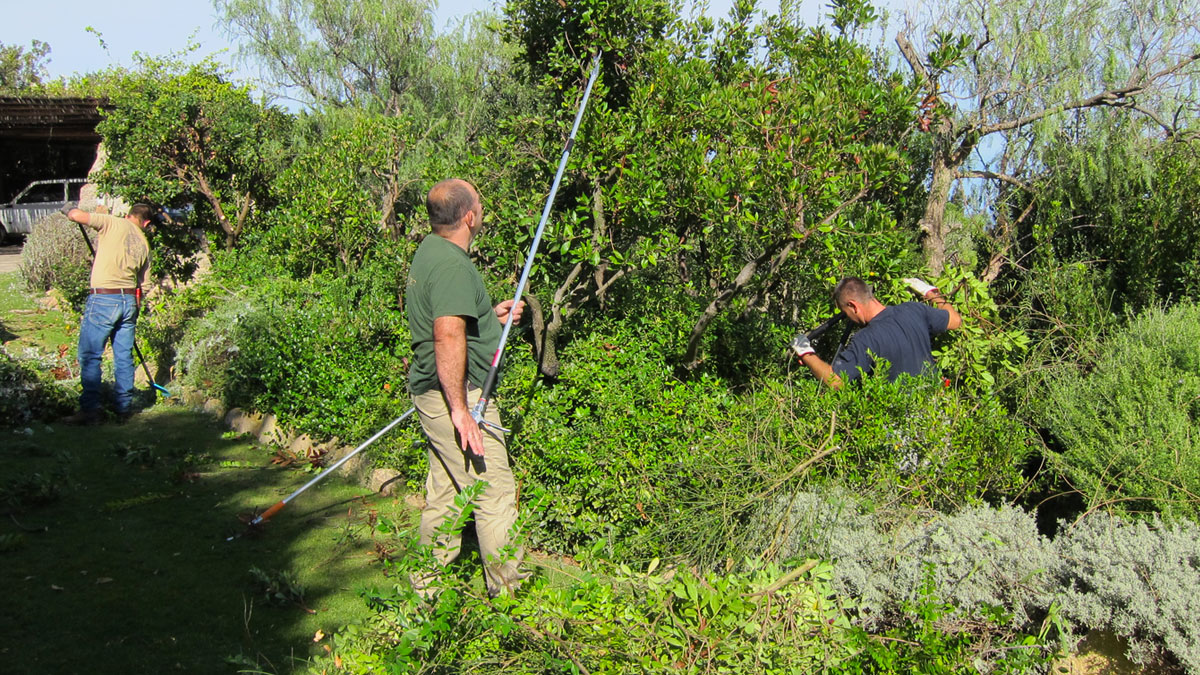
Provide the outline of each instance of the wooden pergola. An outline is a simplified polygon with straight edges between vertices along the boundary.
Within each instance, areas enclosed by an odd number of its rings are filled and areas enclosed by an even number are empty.
[[[55,140],[71,142],[87,142],[98,143],[100,139],[95,127],[101,119],[99,110],[109,104],[103,99],[78,97],[64,98],[52,98],[0,96],[0,141],[24,141]]]
[[[87,97],[66,97],[0,96],[0,201],[9,199],[32,180],[85,177],[95,159],[97,147],[101,139],[95,128],[101,120],[100,110],[109,106],[106,99]]]

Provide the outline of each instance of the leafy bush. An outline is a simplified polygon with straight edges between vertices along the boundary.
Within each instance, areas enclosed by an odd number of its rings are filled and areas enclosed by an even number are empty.
[[[666,499],[654,503],[647,535],[672,551],[709,566],[750,554],[780,560],[788,529],[785,522],[766,516],[780,495],[793,495],[811,485],[840,485],[886,511],[908,506],[931,510],[948,510],[1015,495],[1022,486],[1021,467],[1032,446],[1032,435],[991,397],[975,398],[932,379],[902,378],[893,384],[880,376],[864,378],[861,385],[834,392],[808,378],[792,386],[769,382],[741,396],[704,434],[697,435],[687,461],[671,476],[662,477]]]
[[[244,289],[222,300],[212,312],[188,325],[179,347],[178,365],[186,382],[222,396],[227,404],[273,413],[298,430],[320,436],[356,437],[374,429],[409,406],[404,388],[404,359],[409,349],[406,326],[397,305],[395,271],[380,267],[349,278],[315,277],[307,281],[275,280]]]
[[[514,440],[514,467],[523,479],[527,495],[549,497],[548,506],[535,527],[534,545],[564,552],[599,542],[618,548],[627,545],[628,536],[646,524],[650,505],[665,498],[658,480],[692,461],[697,438],[705,434],[731,399],[717,381],[705,378],[692,382],[677,381],[666,364],[668,344],[660,333],[635,331],[629,324],[597,330],[564,348],[559,380],[553,385],[537,389],[524,413],[521,435]]]
[[[972,506],[950,515],[924,511],[868,511],[859,499],[842,492],[803,492],[779,497],[764,506],[755,524],[774,521],[785,535],[778,552],[782,557],[815,556],[834,561],[833,585],[843,594],[858,599],[861,624],[870,629],[900,623],[932,592],[955,608],[942,613],[946,620],[962,621],[990,619],[1014,631],[1043,620],[1055,597],[1054,572],[1060,564],[1049,540],[1038,534],[1035,519],[1019,508]]]
[[[1057,443],[1049,457],[1092,507],[1105,506],[1128,511],[1154,510],[1195,519],[1200,512],[1200,451],[1195,430],[1200,421],[1200,307],[1189,302],[1168,310],[1152,309],[1130,322],[1124,330],[1115,332],[1103,345],[1091,373],[1061,372],[1048,378],[1044,399],[1037,413],[1040,423],[1050,431]]]
[[[1062,609],[1072,620],[1094,628],[1104,628],[1129,639],[1131,648],[1128,656],[1136,663],[1150,665],[1176,661],[1188,672],[1200,672],[1200,598],[1195,591],[1200,585],[1200,525],[1187,521],[1164,523],[1156,517],[1149,521],[1127,522],[1103,513],[1096,513],[1082,520],[1055,540],[1055,546],[1064,563],[1060,580]]]
[[[15,358],[0,346],[0,427],[16,426],[37,419],[51,419],[67,412],[72,408],[74,401],[72,393],[26,361]]]
[[[21,273],[29,290],[40,293],[52,288],[58,289],[78,312],[86,298],[90,278],[91,254],[76,224],[60,214],[53,214],[35,225],[31,234],[27,236],[22,252]],[[89,233],[89,237],[94,240],[94,234]]]

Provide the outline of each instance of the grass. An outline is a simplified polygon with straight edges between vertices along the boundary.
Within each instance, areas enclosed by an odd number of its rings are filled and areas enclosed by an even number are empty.
[[[160,402],[125,424],[85,428],[38,424],[15,430],[0,426],[0,633],[0,658],[5,673],[163,673],[293,672],[322,649],[336,629],[365,618],[369,611],[355,589],[392,583],[384,574],[379,555],[401,542],[376,535],[370,524],[376,514],[412,526],[417,515],[401,499],[379,497],[336,476],[299,496],[255,534],[241,523],[298,488],[314,474],[271,464],[271,450],[228,434],[209,416]],[[63,336],[64,312],[32,310],[32,303],[8,273],[0,276],[0,310],[7,347],[52,348]]]
[[[0,274],[0,340],[13,355],[21,355],[28,349],[36,349],[39,354],[60,356],[68,361],[74,360],[78,333],[79,319],[73,312],[40,307],[29,294],[17,271]]]

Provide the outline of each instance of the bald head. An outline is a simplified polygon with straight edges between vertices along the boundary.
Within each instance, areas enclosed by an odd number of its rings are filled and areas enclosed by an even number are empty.
[[[454,230],[467,214],[473,211],[479,203],[479,196],[475,187],[465,180],[455,178],[441,181],[432,188],[426,197],[426,208],[432,230],[440,235]]]

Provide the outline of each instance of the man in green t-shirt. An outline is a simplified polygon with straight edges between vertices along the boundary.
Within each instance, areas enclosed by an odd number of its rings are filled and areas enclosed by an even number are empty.
[[[521,553],[505,556],[502,551],[509,543],[509,532],[517,517],[515,485],[495,404],[488,407],[485,418],[491,425],[483,430],[471,415],[499,344],[503,324],[511,315],[516,324],[525,305],[508,300],[493,306],[482,279],[467,253],[473,239],[483,227],[482,206],[477,190],[465,180],[449,179],[436,184],[427,195],[426,206],[432,231],[420,245],[411,263],[406,292],[406,306],[414,355],[409,376],[409,391],[430,444],[425,506],[421,514],[420,543],[434,546],[435,557],[443,567],[459,555],[460,537],[435,537],[437,528],[448,518],[457,493],[482,479],[488,485],[476,503],[475,524],[489,595],[515,591],[525,576],[518,569]],[[414,589],[424,594],[433,577],[413,578]]]

